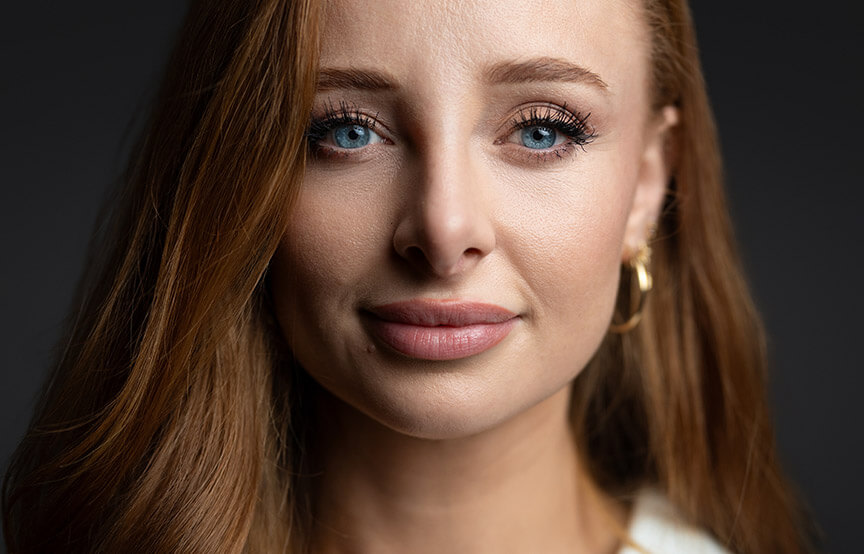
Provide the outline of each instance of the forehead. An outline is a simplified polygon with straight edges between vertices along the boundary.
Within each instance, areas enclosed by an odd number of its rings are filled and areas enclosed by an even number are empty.
[[[444,85],[448,82],[479,74],[488,66],[505,61],[538,58],[562,58],[599,74],[613,93],[619,93],[635,80],[645,80],[648,55],[648,43],[639,14],[637,0],[458,0],[327,0],[322,38],[321,65],[327,67],[381,67],[402,80],[412,79]]]

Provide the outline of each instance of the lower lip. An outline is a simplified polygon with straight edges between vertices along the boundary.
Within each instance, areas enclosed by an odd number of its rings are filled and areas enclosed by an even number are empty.
[[[514,327],[517,317],[498,323],[485,323],[462,326],[438,326],[432,327],[385,321],[371,316],[370,327],[375,336],[392,349],[409,357],[427,360],[454,360],[476,355],[492,348],[502,341]]]

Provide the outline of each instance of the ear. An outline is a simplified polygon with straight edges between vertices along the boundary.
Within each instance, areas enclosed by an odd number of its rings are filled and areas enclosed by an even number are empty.
[[[672,141],[673,129],[679,121],[679,110],[673,106],[665,106],[649,123],[645,133],[644,146],[640,162],[633,201],[626,225],[622,253],[622,262],[629,260],[649,239],[650,228],[657,223],[663,204],[671,174],[675,151],[674,139]]]

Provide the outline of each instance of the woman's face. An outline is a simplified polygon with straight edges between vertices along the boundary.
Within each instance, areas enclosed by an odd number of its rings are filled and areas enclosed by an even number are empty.
[[[278,318],[297,359],[335,397],[394,430],[420,437],[443,438],[469,435],[502,423],[567,387],[596,351],[608,328],[615,303],[620,265],[643,241],[662,201],[666,179],[662,137],[675,116],[670,108],[658,115],[649,111],[648,42],[635,2],[620,0],[544,1],[486,0],[468,2],[376,0],[335,0],[327,2],[320,62],[321,75],[310,130],[310,161],[291,223],[273,262],[273,290]]]

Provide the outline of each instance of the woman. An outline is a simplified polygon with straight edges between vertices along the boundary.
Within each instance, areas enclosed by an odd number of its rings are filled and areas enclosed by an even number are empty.
[[[194,3],[147,132],[135,156],[104,252],[34,422],[8,473],[4,493],[7,541],[11,552],[344,552],[674,552],[799,552],[807,549],[797,510],[775,462],[772,432],[764,400],[762,338],[732,246],[721,186],[718,155],[686,6],[673,0],[555,2],[529,8],[517,1],[438,3],[263,1]]]

